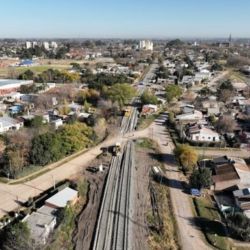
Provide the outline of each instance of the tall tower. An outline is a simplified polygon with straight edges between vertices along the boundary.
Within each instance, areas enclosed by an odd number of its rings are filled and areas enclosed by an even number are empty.
[[[229,43],[229,47],[233,46],[232,45],[232,35],[230,33],[228,41]]]

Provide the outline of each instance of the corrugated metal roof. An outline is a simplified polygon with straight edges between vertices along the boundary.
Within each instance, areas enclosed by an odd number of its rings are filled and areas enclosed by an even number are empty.
[[[58,207],[65,207],[69,201],[71,201],[75,199],[78,193],[77,191],[68,187],[66,187],[66,188],[60,191],[50,198],[45,201],[45,202],[55,206]]]

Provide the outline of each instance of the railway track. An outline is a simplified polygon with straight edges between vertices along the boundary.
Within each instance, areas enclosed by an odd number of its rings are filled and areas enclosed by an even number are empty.
[[[132,200],[131,199],[131,182],[132,178],[131,174],[131,170],[134,166],[134,158],[133,154],[134,150],[134,146],[132,142],[128,142],[125,146],[123,152],[120,156],[113,157],[111,163],[110,167],[110,171],[105,189],[102,203],[99,215],[93,246],[93,250],[117,250],[119,249],[124,250],[131,249],[129,237],[130,235],[129,228],[130,230],[130,208]]]

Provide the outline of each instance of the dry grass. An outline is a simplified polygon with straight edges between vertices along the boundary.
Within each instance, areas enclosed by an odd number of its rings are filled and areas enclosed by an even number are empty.
[[[157,250],[172,250],[179,249],[179,248],[176,231],[176,227],[175,220],[173,215],[171,206],[170,201],[170,197],[168,187],[159,184],[154,182],[153,186],[154,186],[155,189],[157,194],[157,198],[159,206],[159,211],[163,225],[160,233],[154,232],[156,231],[151,231],[151,235],[150,235],[148,240],[150,248],[150,249]],[[152,216],[148,216],[152,221]]]

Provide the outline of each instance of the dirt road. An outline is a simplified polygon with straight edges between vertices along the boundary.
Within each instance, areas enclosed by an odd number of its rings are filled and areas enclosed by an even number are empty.
[[[162,124],[163,124],[166,117],[162,115],[150,126],[151,136],[159,145],[159,148],[164,157],[165,161],[165,167],[167,171],[167,176],[169,180],[170,192],[171,199],[176,221],[179,231],[180,244],[183,250],[195,250],[199,249],[206,250],[211,248],[205,244],[201,238],[201,233],[200,231],[193,222],[193,213],[188,195],[183,191],[184,189],[181,181],[183,177],[182,173],[178,171],[177,165],[175,164],[175,160],[172,153],[174,146],[170,137],[170,136],[165,128]]]
[[[101,148],[107,146],[115,144],[118,141],[122,142],[126,141],[130,138],[146,137],[148,129],[136,132],[132,134],[128,134],[123,137],[119,136],[114,138],[108,139],[102,143],[83,154],[77,157],[46,173],[30,181],[28,181],[22,184],[11,185],[0,183],[0,218],[9,212],[18,209],[21,203],[27,201],[29,197],[34,197],[53,186],[54,182],[58,182],[69,178],[76,175],[84,170],[84,168],[88,166],[90,162],[94,160],[101,152]]]

